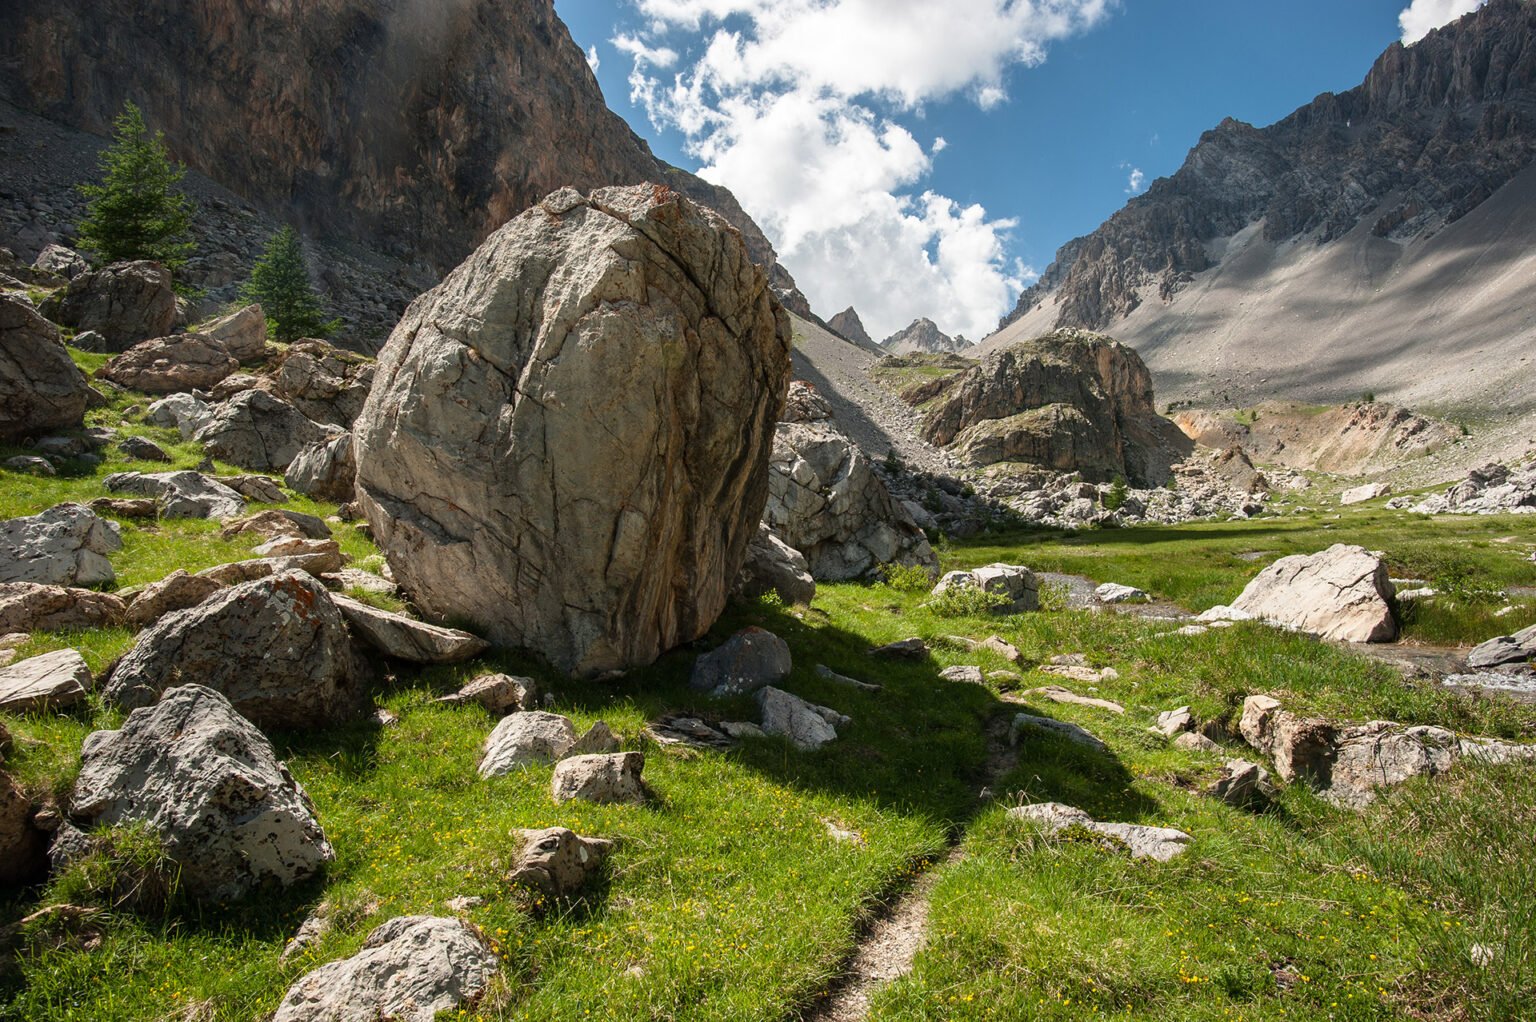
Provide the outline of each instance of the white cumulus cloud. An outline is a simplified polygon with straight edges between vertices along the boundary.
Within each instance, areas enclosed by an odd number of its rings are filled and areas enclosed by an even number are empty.
[[[1418,41],[1430,32],[1480,8],[1487,0],[1412,0],[1411,4],[1401,12],[1398,19],[1402,32],[1402,40],[1405,45],[1410,45]]]
[[[1131,195],[1137,195],[1142,191],[1145,183],[1145,173],[1139,168],[1131,168],[1127,184],[1126,192]]]
[[[922,315],[934,319],[944,331],[978,338],[990,332],[1024,285],[1029,271],[1009,258],[1007,241],[1014,223],[924,188],[934,156],[949,145],[939,137],[926,150],[898,118],[921,113],[924,104],[961,96],[986,110],[1006,100],[1009,68],[1040,64],[1050,43],[1091,28],[1107,15],[1117,0],[754,0],[635,0],[647,30],[613,39],[616,47],[632,56],[631,94],[658,126],[681,130],[704,178],[728,187],[769,236],[815,308],[823,311],[855,305],[874,337],[887,336]]]
[[[594,74],[599,70],[601,62],[597,48],[595,43],[587,49],[585,54],[587,63]]]

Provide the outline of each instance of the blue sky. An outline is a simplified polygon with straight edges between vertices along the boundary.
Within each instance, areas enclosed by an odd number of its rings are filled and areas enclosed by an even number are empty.
[[[827,316],[854,303],[877,339],[926,314],[947,331],[980,339],[1063,242],[1093,229],[1153,179],[1175,172],[1200,134],[1228,115],[1263,126],[1323,93],[1356,86],[1384,48],[1472,9],[1477,0],[1309,0],[1261,3],[1238,0],[624,0],[556,0],[556,9],[594,61],[606,99],[663,158],[726,185],[767,232],[819,312]]]

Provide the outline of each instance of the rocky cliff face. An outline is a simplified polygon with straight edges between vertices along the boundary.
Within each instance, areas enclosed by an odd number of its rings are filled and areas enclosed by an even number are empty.
[[[1018,462],[1066,472],[1081,472],[1086,480],[1107,480],[1120,476],[1139,486],[1160,485],[1168,477],[1170,466],[1185,457],[1194,446],[1173,424],[1155,413],[1151,374],[1133,350],[1109,338],[1080,330],[1065,330],[987,354],[978,366],[953,379],[929,411],[922,430],[924,440],[951,448],[973,466]]]
[[[902,330],[881,342],[881,347],[889,353],[898,355],[918,353],[933,354],[964,351],[973,345],[962,336],[951,337],[941,332],[934,322],[926,318],[920,318]]]
[[[829,319],[827,325],[833,332],[855,343],[868,346],[875,343],[866,330],[855,308],[851,306]]]
[[[177,159],[267,209],[296,217],[314,236],[342,238],[401,259],[425,261],[438,271],[451,267],[496,227],[562,185],[589,188],[620,183],[660,181],[716,209],[744,234],[748,247],[792,306],[803,303],[765,238],[727,192],[660,162],[605,104],[596,81],[549,0],[278,0],[262,4],[247,0],[11,0],[0,17],[0,97],[63,124],[105,134],[125,99],[141,105],[150,124],[164,131]]]
[[[1261,129],[1229,119],[1203,136],[1177,174],[1158,181],[1092,234],[1068,243],[1036,284],[1026,291],[1002,326],[1031,313],[1053,313],[1056,325],[1106,329],[1151,299],[1167,302],[1197,275],[1220,260],[1209,243],[1261,222],[1265,241],[1327,244],[1365,224],[1373,236],[1397,242],[1431,235],[1466,216],[1529,165],[1536,154],[1536,5],[1526,0],[1492,0],[1479,11],[1407,48],[1395,43],[1378,60],[1361,86],[1339,95],[1325,93],[1277,124]]]

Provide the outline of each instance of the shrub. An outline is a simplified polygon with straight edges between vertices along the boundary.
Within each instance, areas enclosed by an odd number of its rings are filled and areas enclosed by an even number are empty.
[[[127,102],[114,123],[114,141],[102,152],[99,163],[103,177],[100,184],[84,184],[80,190],[88,202],[87,214],[78,226],[79,246],[107,262],[144,259],[157,261],[173,271],[183,266],[196,247],[191,234],[192,217],[196,209],[191,199],[176,189],[186,171],[171,160],[161,132],[151,136],[136,105]]]
[[[1103,497],[1102,502],[1105,509],[1115,511],[1124,506],[1128,493],[1128,485],[1123,476],[1116,476],[1109,490]]]
[[[1009,604],[1010,600],[1006,595],[971,585],[950,586],[925,605],[940,617],[983,616]]]
[[[915,565],[905,565],[893,562],[881,565],[879,571],[885,586],[899,592],[920,592],[929,590],[932,585],[932,577],[926,568]]]
[[[1069,587],[1065,582],[1053,580],[1047,580],[1041,579],[1038,586],[1038,605],[1040,610],[1046,612],[1060,612],[1069,609]]]
[[[323,338],[330,336],[339,326],[339,320],[328,318],[310,281],[308,267],[297,232],[285,225],[269,241],[241,292],[243,300],[261,303],[272,336],[279,341],[290,342],[306,337]]]

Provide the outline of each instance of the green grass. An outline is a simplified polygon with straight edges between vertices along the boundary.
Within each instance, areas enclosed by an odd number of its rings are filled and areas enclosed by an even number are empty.
[[[808,610],[759,601],[734,604],[707,639],[609,685],[571,683],[512,653],[425,672],[395,668],[374,694],[401,722],[272,735],[275,748],[310,794],[339,859],[322,879],[223,911],[174,899],[166,911],[112,907],[96,919],[97,948],[52,932],[31,932],[0,970],[0,1019],[154,1020],[204,1002],[217,1020],[251,1020],[271,1011],[294,978],[356,949],[378,923],[400,913],[446,914],[452,897],[483,897],[466,915],[494,942],[503,964],[494,992],[465,1016],[492,1019],[790,1020],[829,987],[871,912],[959,841],[960,861],[939,867],[926,946],[910,975],[875,993],[873,1019],[1521,1019],[1536,992],[1536,925],[1528,835],[1536,820],[1536,768],[1465,769],[1391,793],[1360,815],[1335,808],[1295,786],[1264,816],[1235,811],[1201,794],[1223,758],[1179,751],[1146,732],[1159,711],[1188,703],[1202,720],[1234,723],[1245,695],[1272,692],[1297,712],[1442,724],[1466,733],[1536,741],[1536,706],[1405,683],[1391,670],[1336,646],[1250,624],[1183,637],[1172,622],[1061,610],[996,617],[979,605],[931,603],[925,586],[825,584]],[[1501,618],[1487,589],[1536,584],[1525,519],[1425,519],[1373,508],[1236,522],[1081,533],[1024,532],[944,545],[945,569],[1004,561],[1135,585],[1193,610],[1229,601],[1273,558],[1347,541],[1386,551],[1394,575],[1424,578],[1452,595],[1414,608],[1405,624],[1412,640],[1468,643],[1536,620],[1529,599]],[[551,803],[548,766],[480,782],[474,759],[495,720],[477,707],[446,707],[434,699],[487,669],[534,675],[580,728],[602,718],[646,758],[653,801],[642,808]],[[827,749],[803,754],[779,739],[751,740],[726,753],[665,751],[641,736],[645,723],[666,711],[755,720],[750,698],[715,704],[686,686],[693,657],[749,623],[767,627],[791,644],[795,670],[783,687],[854,718]],[[619,842],[604,879],[581,898],[538,915],[503,883],[520,828],[559,825]],[[1076,840],[1043,840],[1004,814],[1019,799],[1070,801],[1101,818],[1181,827],[1196,837],[1191,852],[1169,864],[1139,863]],[[3,718],[19,742],[5,766],[35,798],[66,796],[87,734],[119,725],[123,716],[94,697],[70,713]],[[222,540],[208,522],[124,523],[119,587],[246,557],[255,539]],[[0,473],[0,518],[103,495],[104,473],[165,466],[129,462],[113,448],[105,465],[46,479]],[[1024,739],[1012,769],[997,777],[985,733],[1020,708],[1087,726],[1110,745],[1108,757],[1041,736]],[[1062,681],[1035,668],[1060,652],[1118,672],[1090,693],[1122,703],[1125,715],[1043,701],[1027,690]],[[0,925],[61,899],[112,904],[99,864],[0,901]],[[78,647],[98,675],[134,641],[124,629],[34,636],[22,653]],[[142,398],[118,397],[91,420],[150,437],[190,468],[202,453],[125,412]],[[278,956],[299,922],[323,902],[338,922],[326,939],[287,963]],[[929,660],[894,664],[868,658],[868,648],[915,635],[930,643]],[[1016,675],[985,687],[941,681],[939,670],[964,663]],[[954,640],[994,634],[1020,649],[1018,664]],[[334,526],[345,551],[373,565],[378,551],[352,526]],[[842,687],[816,676],[816,664],[884,686],[874,694]],[[119,855],[147,869],[145,849],[128,840]],[[325,516],[335,507],[294,499],[287,505]],[[1492,966],[1479,966],[1473,945],[1495,948]],[[858,833],[859,842],[835,841],[828,825]]]

